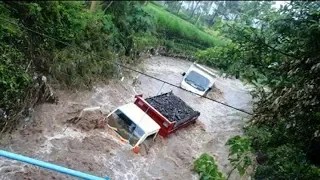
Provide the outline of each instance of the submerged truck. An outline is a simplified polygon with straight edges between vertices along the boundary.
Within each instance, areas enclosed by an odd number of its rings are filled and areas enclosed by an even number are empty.
[[[129,143],[132,147],[137,147],[147,139],[151,138],[155,139],[158,134],[164,138],[178,130],[196,122],[196,119],[200,116],[200,112],[195,111],[182,100],[171,92],[169,92],[160,95],[144,99],[143,100],[142,95],[136,95],[134,103],[128,103],[117,108],[108,115],[108,120],[107,124],[109,128],[113,130],[118,137],[123,141]]]
[[[215,74],[208,69],[196,63],[193,63],[189,68],[187,72],[182,73],[183,78],[180,85],[181,88],[185,89],[201,96],[206,96],[209,91],[213,88],[216,76],[215,75]]]

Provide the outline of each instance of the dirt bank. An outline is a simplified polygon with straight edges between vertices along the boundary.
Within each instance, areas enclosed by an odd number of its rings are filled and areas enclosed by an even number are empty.
[[[115,80],[106,85],[99,85],[91,91],[71,92],[59,91],[59,104],[44,104],[37,107],[32,120],[25,122],[15,132],[1,140],[1,148],[10,151],[33,157],[99,176],[109,176],[114,179],[198,179],[197,175],[191,171],[194,159],[203,152],[207,152],[215,156],[220,169],[226,174],[231,168],[227,159],[228,150],[224,145],[228,138],[241,133],[241,128],[248,115],[242,113],[168,85],[147,77],[132,73],[129,77],[125,77],[123,81]],[[135,94],[143,94],[145,98],[170,91],[172,91],[195,110],[201,113],[199,120],[196,124],[181,130],[165,139],[158,137],[152,147],[145,153],[138,155],[129,150],[129,146],[121,144],[108,129],[95,128],[97,121],[89,118],[83,118],[79,124],[67,126],[66,122],[83,108],[90,106],[101,106],[103,114],[107,114],[118,106],[133,101]],[[191,62],[170,58],[157,56],[144,60],[143,67],[146,73],[178,85],[182,78],[181,73],[187,70]],[[252,106],[251,97],[247,89],[239,80],[231,79],[226,79],[219,77],[216,83],[218,90],[213,92],[212,97],[236,107],[251,111]],[[6,159],[0,157],[0,179],[75,179],[60,174]],[[231,179],[239,179],[235,172]]]

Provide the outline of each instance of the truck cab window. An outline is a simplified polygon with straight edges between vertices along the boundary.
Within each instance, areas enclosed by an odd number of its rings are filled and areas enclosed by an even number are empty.
[[[201,91],[205,91],[208,87],[210,82],[207,78],[198,73],[194,71],[190,71],[190,73],[188,73],[186,78],[183,80],[187,83],[197,89]]]
[[[127,140],[129,140],[129,142],[131,145],[135,145],[143,135],[144,133],[144,131],[138,126],[127,116],[121,111],[118,109],[109,117],[108,124],[112,127],[116,128],[117,129],[116,132],[123,138]]]

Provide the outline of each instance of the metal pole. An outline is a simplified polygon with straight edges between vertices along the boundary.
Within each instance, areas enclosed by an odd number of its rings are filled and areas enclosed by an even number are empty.
[[[62,173],[68,175],[87,180],[109,180],[109,177],[103,178],[88,174],[78,171],[70,169],[60,166],[46,162],[38,160],[24,156],[17,154],[1,150],[0,151],[0,156],[2,156],[10,159],[19,161],[34,165],[44,168]]]

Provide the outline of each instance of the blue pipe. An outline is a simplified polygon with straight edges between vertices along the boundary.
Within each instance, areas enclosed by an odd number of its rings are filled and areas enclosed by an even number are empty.
[[[109,180],[109,178],[108,177],[104,178],[99,177],[88,174],[78,171],[70,169],[60,166],[46,162],[38,160],[24,156],[17,154],[1,150],[0,151],[0,156],[19,161],[38,166],[44,168],[55,171],[72,176],[80,178],[87,180]]]

